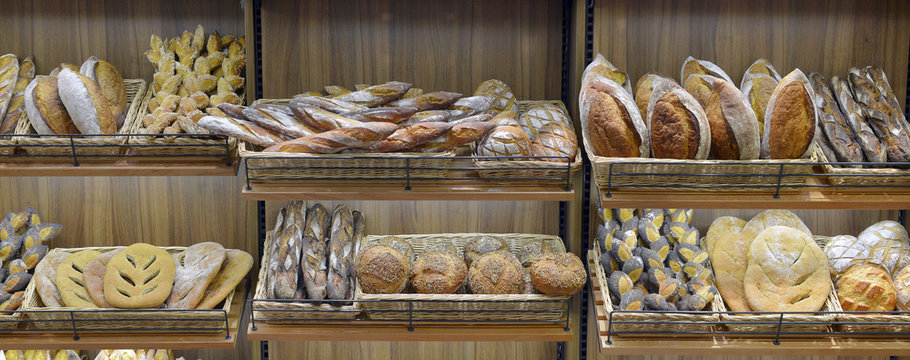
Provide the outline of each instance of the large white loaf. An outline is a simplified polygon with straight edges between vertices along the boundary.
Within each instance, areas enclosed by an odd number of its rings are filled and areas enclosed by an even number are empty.
[[[112,134],[116,132],[116,119],[98,84],[86,76],[78,73],[66,67],[58,75],[58,92],[63,103],[76,126],[82,134]]]

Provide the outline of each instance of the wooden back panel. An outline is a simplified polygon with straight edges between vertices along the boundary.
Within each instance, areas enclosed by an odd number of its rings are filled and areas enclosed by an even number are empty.
[[[471,94],[479,83],[490,78],[496,78],[509,84],[519,99],[559,99],[561,86],[562,1],[542,0],[507,1],[503,0],[435,1],[354,0],[324,1],[303,1],[270,1],[262,3],[262,25],[264,98],[283,98],[307,91],[321,91],[324,86],[334,84],[350,87],[359,83],[373,84],[393,80],[405,81],[427,90],[445,90]]]
[[[755,60],[762,57],[770,60],[782,76],[797,67],[805,72],[818,71],[827,78],[836,75],[843,77],[851,66],[877,65],[884,69],[903,107],[906,98],[908,59],[910,44],[910,1],[799,0],[738,1],[617,0],[596,2],[594,16],[594,52],[601,53],[615,65],[627,71],[634,82],[647,72],[659,72],[678,80],[683,59],[690,56],[714,62],[727,72],[737,85],[746,69]]]

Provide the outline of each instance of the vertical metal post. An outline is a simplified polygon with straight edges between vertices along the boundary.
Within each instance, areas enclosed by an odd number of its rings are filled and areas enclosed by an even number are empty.
[[[591,168],[590,163],[587,158],[587,154],[583,152],[582,188],[581,211],[581,240],[583,256],[583,262],[587,264],[587,251],[590,247],[590,228],[591,220],[590,216],[591,202]],[[589,290],[591,286],[585,286],[582,291],[581,298],[579,329],[579,359],[583,360],[587,359],[588,323]],[[585,5],[584,64],[586,65],[593,61],[593,41],[594,27],[593,20],[594,0],[586,0]],[[568,21],[571,13],[567,11],[565,16]],[[599,198],[595,201],[602,201]],[[600,344],[597,349],[601,349]]]
[[[73,166],[75,167],[79,167],[80,165],[77,156],[76,148],[74,142],[74,137],[75,136],[71,135],[69,137],[71,148],[73,159]]]
[[[70,313],[71,324],[73,332],[73,340],[78,341],[80,338],[79,334],[78,334],[76,322],[74,316],[74,312],[70,310],[69,315]]]
[[[782,328],[782,320],[785,314],[781,313],[779,319],[777,330],[776,338],[773,342],[774,345],[780,345],[780,341]]]

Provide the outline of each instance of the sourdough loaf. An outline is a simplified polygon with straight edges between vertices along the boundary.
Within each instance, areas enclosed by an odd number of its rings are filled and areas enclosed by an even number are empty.
[[[650,136],[651,150],[655,158],[696,159],[706,159],[709,153],[711,143],[709,124],[704,110],[690,94],[668,81],[660,81],[653,91],[649,101],[646,122]]]
[[[571,123],[567,114],[558,106],[551,104],[539,104],[530,107],[528,110],[520,114],[518,121],[522,128],[528,135],[534,141],[537,137],[540,129],[547,124],[554,122],[558,122],[570,125]]]
[[[781,81],[781,77],[773,66],[767,59],[759,58],[749,66],[746,70],[744,74],[743,81],[740,85],[741,88],[744,84],[747,75],[759,74],[766,75],[771,77],[777,81]]]
[[[901,311],[910,311],[910,266],[906,266],[899,271],[893,278],[893,282],[896,294],[896,302],[897,308]]]
[[[773,226],[762,231],[749,246],[748,265],[744,279],[745,294],[749,305],[754,311],[818,311],[823,307],[831,290],[831,284],[825,255],[808,234],[790,227]]]
[[[587,81],[583,81],[583,87],[579,95],[579,105],[583,135],[589,142],[592,151],[596,156],[613,157],[649,157],[651,146],[647,128],[635,103],[628,92],[614,82],[596,74],[589,74]]]
[[[872,225],[861,232],[856,238],[869,248],[869,262],[873,264],[877,264],[881,266],[890,274],[894,274],[905,266],[910,265],[910,257],[907,256],[910,251],[910,243],[908,243],[908,234],[905,228],[900,224],[894,221],[889,220],[885,220]]]
[[[59,96],[57,79],[49,76],[36,76],[26,89],[25,96],[25,107],[30,123],[38,134],[76,134],[80,132],[76,126]]]
[[[766,74],[746,74],[743,79],[740,89],[747,98],[759,122],[759,130],[763,132],[764,126],[764,122],[768,104],[773,93],[780,81]]]
[[[476,96],[484,96],[492,100],[487,113],[495,116],[501,112],[506,111],[513,111],[518,114],[518,108],[517,101],[510,87],[502,81],[494,79],[490,79],[485,81],[478,85],[473,95]]]
[[[481,156],[531,156],[531,140],[521,128],[512,126],[501,126],[496,128],[487,135],[487,137],[478,144],[477,154]],[[507,160],[507,158],[494,159],[495,160]]]
[[[632,90],[629,76],[611,63],[601,54],[597,54],[594,59],[585,69],[582,75],[582,79],[586,79],[588,74],[595,74],[612,81],[621,86],[627,93],[632,94]]]
[[[839,283],[839,278],[851,267],[868,263],[871,248],[865,243],[860,241],[855,237],[850,235],[840,235],[830,238],[824,248],[828,263],[831,270],[831,276],[835,283]]]
[[[759,124],[754,112],[742,92],[731,83],[719,78],[711,78],[710,91],[704,105],[711,133],[711,147],[710,154],[712,159],[737,160],[750,160],[759,158],[760,142],[760,133]]]
[[[85,76],[67,68],[62,70],[58,76],[58,90],[62,101],[73,121],[82,134],[112,134],[117,132],[116,120],[108,102],[97,83]]]
[[[540,160],[555,162],[574,162],[578,147],[574,130],[571,126],[561,122],[551,122],[539,128],[536,138],[532,142],[530,147],[531,155],[538,156],[565,156],[569,159],[559,158],[549,158]]]
[[[648,73],[641,77],[637,82],[635,88],[634,99],[640,114],[645,115],[647,114],[647,107],[657,79],[665,79],[676,84],[671,79],[663,75],[654,73]]]
[[[0,56],[0,121],[5,117],[7,109],[12,99],[18,79],[19,73],[19,65],[18,58],[13,54],[8,54]]]
[[[716,77],[722,78],[733,84],[733,82],[727,74],[719,67],[715,64],[709,61],[696,59],[690,56],[684,60],[681,70],[680,83],[684,84],[689,77],[694,74],[710,75]]]
[[[769,101],[763,124],[762,147],[762,158],[771,159],[795,159],[807,157],[813,149],[816,133],[816,124],[818,120],[818,114],[814,104],[814,91],[805,75],[799,69],[795,70],[782,79],[776,88]]]
[[[111,111],[116,120],[116,128],[120,129],[126,115],[126,108],[128,102],[125,83],[118,69],[110,63],[92,56],[83,63],[80,69],[80,73],[88,77],[92,80],[97,83],[103,96],[109,103]]]
[[[212,242],[200,242],[189,247],[181,253],[174,256],[176,266],[174,284],[171,293],[166,302],[167,308],[178,309],[193,309],[199,304],[206,290],[221,268],[226,256],[226,251],[222,245]]]

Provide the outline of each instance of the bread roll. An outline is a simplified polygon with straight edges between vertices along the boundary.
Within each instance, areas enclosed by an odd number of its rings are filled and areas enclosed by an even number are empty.
[[[743,80],[740,85],[740,88],[743,88],[747,75],[765,75],[769,76],[779,82],[781,80],[781,76],[779,74],[773,66],[767,59],[759,58],[748,67],[744,74]]]
[[[586,272],[582,262],[577,256],[571,253],[548,253],[542,255],[539,259],[534,262],[530,268],[530,276],[535,288],[548,295],[563,296],[570,296],[579,292],[584,286],[586,282]]]
[[[522,292],[524,284],[521,265],[515,255],[505,251],[496,251],[482,256],[471,264],[468,274],[468,285],[471,291],[476,294],[517,294]]]
[[[649,157],[651,146],[647,128],[635,103],[628,92],[614,82],[596,74],[588,74],[579,96],[579,105],[583,135],[589,142],[592,151],[596,156],[615,157]]]
[[[681,69],[680,82],[683,85],[691,75],[696,74],[708,75],[725,79],[729,82],[733,83],[729,76],[719,67],[713,63],[705,60],[699,60],[689,56],[684,61]]]
[[[374,241],[366,246],[380,245],[384,245],[392,248],[398,251],[403,254],[408,261],[414,261],[414,254],[413,249],[410,243],[403,239],[399,237],[395,236],[387,236],[383,238],[375,241]]]
[[[128,102],[125,83],[118,69],[110,63],[92,56],[83,63],[80,69],[80,73],[88,77],[99,85],[102,94],[109,104],[112,113],[116,120],[116,128],[118,129],[122,126],[126,113],[126,108]]]
[[[809,74],[809,79],[815,92],[815,103],[819,115],[818,127],[822,130],[817,137],[819,145],[827,144],[835,154],[836,158],[828,158],[829,161],[858,162],[863,162],[864,158],[862,150],[838,105],[832,90],[828,87],[828,83],[821,74],[813,72]]]
[[[508,244],[500,238],[488,235],[479,235],[468,241],[464,246],[464,256],[466,265],[470,267],[474,261],[486,254],[497,251],[508,251],[509,249]]]
[[[793,228],[781,226],[773,226],[762,231],[749,246],[748,264],[743,283],[749,306],[755,311],[818,311],[823,307],[831,290],[831,283],[826,259],[824,254],[809,235]]]
[[[831,238],[824,247],[824,251],[826,255],[831,272],[832,280],[838,283],[841,276],[849,269],[854,266],[868,263],[869,257],[871,250],[867,244],[859,241],[856,237],[849,235],[839,235]]]
[[[98,84],[85,76],[67,68],[62,70],[58,76],[58,90],[62,101],[73,121],[82,134],[112,134],[116,132],[116,119],[111,111],[110,106],[104,97]]]
[[[465,281],[467,274],[467,267],[464,261],[452,252],[435,250],[422,254],[415,262],[411,270],[410,280],[413,290],[418,293],[427,294],[450,294],[455,292]]]
[[[837,296],[844,311],[894,311],[896,304],[895,289],[890,276],[884,269],[875,265],[863,265],[851,268],[845,273],[837,287]]]
[[[737,160],[750,160],[759,158],[760,142],[760,133],[759,124],[754,112],[742,92],[731,83],[719,78],[711,78],[710,91],[706,100],[704,109],[710,125],[711,139],[711,146],[710,155],[712,159]],[[694,74],[691,79],[700,78]]]
[[[532,156],[564,156],[569,158],[549,158],[540,160],[554,162],[574,162],[578,147],[574,130],[568,125],[562,122],[551,122],[538,129],[537,136],[531,144],[530,148]]]
[[[606,79],[610,80],[623,87],[627,93],[632,94],[631,84],[628,74],[622,71],[609,62],[602,54],[597,54],[594,59],[585,69],[582,75],[582,79],[585,79],[589,73],[591,73],[599,75]]]
[[[762,158],[769,159],[797,159],[806,157],[813,149],[816,133],[816,124],[818,120],[818,114],[814,104],[814,91],[805,75],[798,68],[782,79],[775,89],[769,102],[765,116],[761,150]]]
[[[905,266],[910,265],[910,257],[907,256],[910,251],[910,245],[906,229],[900,224],[894,221],[889,220],[885,220],[872,225],[865,229],[857,236],[857,240],[861,242],[869,248],[869,263],[881,265],[890,274],[894,274]]]
[[[764,130],[764,121],[768,104],[773,93],[780,81],[766,74],[746,74],[743,79],[740,89],[747,98],[759,122],[759,129]]]
[[[78,134],[79,130],[74,123],[59,96],[58,92],[57,79],[49,76],[36,76],[28,86],[25,93],[25,107],[28,118],[32,126],[38,134]]]
[[[372,293],[385,294],[400,293],[405,290],[410,272],[411,263],[401,252],[385,245],[376,245],[364,249],[358,254],[355,265],[358,282],[365,293]]]
[[[705,111],[692,96],[684,90],[667,81],[659,81],[652,93],[649,101],[646,122],[650,136],[651,150],[655,158],[696,159],[707,159],[711,145],[710,130]]]
[[[488,134],[486,138],[480,142],[476,153],[481,156],[530,156],[531,152],[531,140],[521,128],[512,126],[501,126],[496,128]],[[491,160],[505,161],[509,158],[500,158]],[[525,159],[515,159],[518,160],[527,160]]]
[[[534,239],[536,240],[529,240],[523,243],[517,250],[517,256],[523,267],[529,267],[540,257],[545,254],[556,252],[556,248],[551,240]]]

